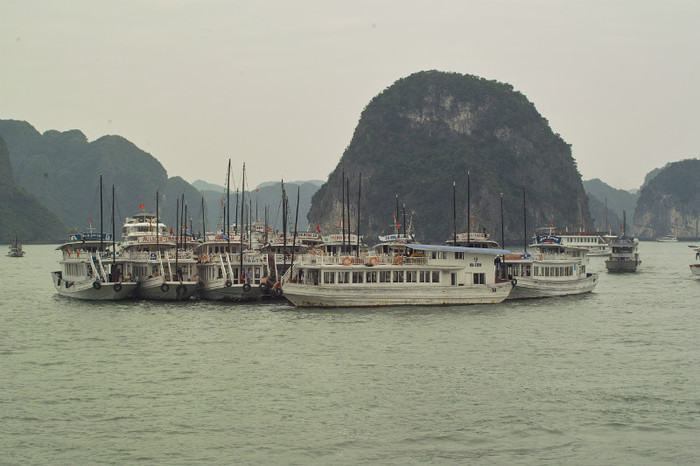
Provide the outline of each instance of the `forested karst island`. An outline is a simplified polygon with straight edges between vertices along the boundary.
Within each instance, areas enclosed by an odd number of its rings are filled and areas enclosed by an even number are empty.
[[[453,181],[456,185],[458,231],[466,231],[467,175],[469,171],[470,212],[473,220],[472,230],[485,228],[500,240],[500,194],[503,193],[506,242],[523,243],[523,187],[526,194],[526,215],[530,233],[535,227],[553,224],[560,227],[591,228],[592,222],[581,180],[569,146],[549,125],[527,98],[510,85],[469,75],[426,70],[401,79],[375,97],[364,110],[351,141],[327,183],[315,194],[309,216],[310,223],[322,225],[322,229],[336,231],[342,209],[342,173],[350,180],[351,212],[356,212],[359,177],[363,176],[360,232],[373,239],[377,234],[393,232],[393,216],[396,194],[409,212],[417,239],[428,242],[441,242],[451,236],[453,229]]]

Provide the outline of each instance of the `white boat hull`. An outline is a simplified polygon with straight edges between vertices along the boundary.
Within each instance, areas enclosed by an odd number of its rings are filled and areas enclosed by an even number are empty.
[[[345,286],[334,285],[330,286],[288,283],[283,286],[283,295],[294,305],[300,307],[368,307],[416,305],[420,306],[486,304],[499,303],[505,300],[513,287],[510,281],[486,285],[454,286],[421,286],[417,284],[413,286],[408,286],[404,284],[371,287],[349,284]]]
[[[180,301],[189,300],[197,291],[198,283],[193,281],[165,281],[160,277],[153,277],[139,280],[139,286],[137,290],[137,296],[142,299],[153,300]]]
[[[207,283],[201,282],[199,292],[201,297],[208,300],[223,301],[245,301],[260,299],[264,294],[263,289],[256,285],[249,285],[249,289],[242,284],[232,284],[226,287],[226,281],[222,279]]]
[[[598,281],[598,274],[592,273],[586,276],[573,280],[561,280],[532,277],[518,277],[516,286],[510,294],[507,299],[525,299],[551,297],[574,295],[587,293],[593,291]]]
[[[59,277],[58,272],[53,272],[52,277],[53,283],[56,290],[59,295],[76,299],[89,300],[122,300],[128,298],[134,293],[138,286],[137,282],[96,282],[92,280],[81,280],[79,281],[65,280]]]

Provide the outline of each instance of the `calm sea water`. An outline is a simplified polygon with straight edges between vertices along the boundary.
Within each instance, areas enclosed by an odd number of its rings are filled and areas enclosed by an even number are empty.
[[[602,273],[595,292],[586,296],[464,307],[319,310],[299,310],[284,304],[156,303],[152,302],[84,303],[55,296],[49,275],[59,257],[53,246],[26,246],[27,256],[21,259],[0,257],[0,464],[421,464],[697,464],[700,460],[700,280],[691,277],[688,266],[695,256],[685,243],[641,243],[643,265],[636,275],[608,275],[602,258],[591,258],[591,268]]]

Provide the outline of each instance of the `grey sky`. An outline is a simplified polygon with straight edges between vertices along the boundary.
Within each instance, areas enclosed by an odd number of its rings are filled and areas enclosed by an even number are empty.
[[[238,184],[242,162],[246,162],[249,184],[272,180],[327,179],[350,141],[361,112],[373,97],[398,79],[418,71],[432,69],[470,74],[509,83],[528,97],[556,131],[570,144],[583,179],[598,178],[618,188],[638,188],[647,172],[666,163],[700,155],[698,148],[700,120],[700,3],[696,0],[481,0],[395,0],[305,0],[237,1],[227,0],[5,1],[0,4],[0,119],[26,120],[40,131],[81,129],[91,141],[107,134],[120,134],[157,158],[171,175],[223,184],[228,157],[233,159]]]

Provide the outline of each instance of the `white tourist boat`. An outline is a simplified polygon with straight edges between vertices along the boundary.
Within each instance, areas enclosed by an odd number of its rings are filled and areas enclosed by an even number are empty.
[[[22,245],[19,241],[17,235],[14,240],[13,244],[9,246],[9,250],[7,254],[7,256],[12,257],[22,257],[25,255],[25,251],[23,249]]]
[[[674,235],[669,235],[664,235],[657,238],[656,239],[657,242],[678,242],[678,240],[676,236]]]
[[[127,263],[127,273],[135,278],[139,284],[137,291],[137,296],[144,299],[163,300],[188,300],[196,293],[198,285],[196,263],[192,248],[181,247],[177,243],[177,237],[169,234],[167,227],[164,223],[160,222],[156,215],[143,212],[131,217],[127,217],[122,232],[122,254]]]
[[[538,298],[581,294],[591,292],[598,283],[598,274],[587,272],[588,261],[586,248],[572,247],[562,245],[561,237],[538,237],[541,242],[533,246],[536,251],[532,254],[507,254],[502,257],[501,269],[507,278],[515,279],[517,284],[507,299],[519,299]]]
[[[244,301],[255,300],[273,293],[274,284],[268,280],[269,272],[268,255],[254,250],[247,249],[248,243],[244,241],[241,248],[241,234],[227,236],[221,232],[217,234],[207,234],[201,243],[197,243],[196,252],[198,256],[197,271],[199,279],[199,293],[204,299],[222,301]]]
[[[696,263],[692,264],[690,264],[690,269],[692,274],[698,276],[700,276],[700,248],[695,248],[694,250],[696,253],[695,257],[696,261]]]
[[[611,243],[611,253],[609,258],[605,261],[606,269],[610,272],[618,272],[622,273],[631,272],[635,272],[642,261],[639,258],[638,244],[634,240],[634,239],[623,234],[623,235]]]
[[[506,299],[514,284],[509,280],[497,280],[495,270],[495,261],[498,255],[510,253],[504,250],[431,245],[409,244],[407,248],[407,255],[377,255],[341,256],[308,254],[301,256],[283,279],[282,287],[284,295],[294,306],[311,307],[364,307],[404,305],[452,305],[498,303]]]
[[[125,263],[118,253],[114,254],[112,235],[96,233],[90,231],[83,233],[70,234],[69,241],[56,248],[62,251],[62,257],[59,261],[60,270],[52,272],[52,278],[55,289],[62,296],[86,300],[120,300],[130,297],[137,288],[138,284],[128,276],[124,276]],[[107,247],[112,242],[112,249]]]
[[[583,248],[587,249],[589,257],[600,256],[608,256],[611,252],[610,242],[617,237],[610,233],[598,232],[591,232],[581,231],[577,232],[559,231],[552,226],[538,229],[535,235],[535,241],[540,236],[557,236],[561,238],[561,245],[566,246]]]

